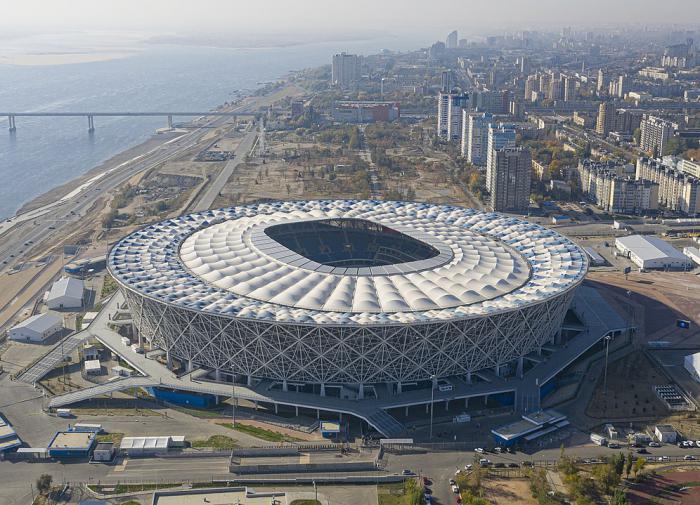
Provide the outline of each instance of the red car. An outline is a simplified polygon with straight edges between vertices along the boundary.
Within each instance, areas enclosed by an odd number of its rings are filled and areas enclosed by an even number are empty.
[[[459,505],[460,504],[462,503],[462,499],[461,495],[457,495],[456,497],[456,501]]]

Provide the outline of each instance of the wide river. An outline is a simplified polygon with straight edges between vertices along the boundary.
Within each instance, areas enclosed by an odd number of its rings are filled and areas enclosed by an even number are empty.
[[[138,111],[169,110],[192,111],[207,110],[233,98],[239,90],[253,90],[262,82],[273,80],[290,71],[329,63],[333,53],[343,51],[372,54],[387,46],[399,50],[395,41],[377,39],[354,42],[325,42],[277,48],[251,49],[224,49],[184,46],[142,45],[133,55],[123,58],[88,63],[30,66],[0,65],[0,111]],[[27,201],[86,172],[113,156],[148,139],[157,128],[166,126],[165,118],[128,118],[96,117],[94,134],[88,134],[86,118],[16,118],[16,133],[8,133],[6,118],[0,118],[0,217],[10,217]]]

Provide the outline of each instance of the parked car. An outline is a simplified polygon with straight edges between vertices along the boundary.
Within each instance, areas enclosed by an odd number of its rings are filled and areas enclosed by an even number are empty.
[[[483,454],[484,453],[484,449],[480,447],[478,447],[474,449],[474,453],[475,452],[479,454]]]
[[[455,484],[454,483],[451,487],[453,493],[458,494],[459,492],[459,486]]]
[[[472,464],[466,464],[464,467],[465,470],[468,471],[472,470],[473,466]]]
[[[656,448],[661,447],[661,444],[653,441],[648,444],[649,448],[650,447]]]
[[[413,471],[412,471],[408,469],[404,469],[403,471],[402,469],[402,475],[408,476],[413,475]]]
[[[683,458],[683,460],[687,461],[691,461],[697,459],[694,456],[690,455],[685,455]]]
[[[636,452],[638,454],[649,454],[649,452],[648,450],[644,448],[639,448],[641,449],[637,449]]]
[[[518,468],[521,466],[517,463],[510,463],[509,462],[508,467],[513,468]]]

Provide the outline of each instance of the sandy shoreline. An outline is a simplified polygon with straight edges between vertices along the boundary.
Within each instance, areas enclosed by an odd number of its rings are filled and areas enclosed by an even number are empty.
[[[127,149],[110,158],[102,163],[92,168],[80,176],[56,187],[24,203],[17,211],[15,216],[41,207],[59,200],[92,178],[120,164],[130,160],[151,150],[171,139],[178,134],[155,134],[150,138],[142,143]]]

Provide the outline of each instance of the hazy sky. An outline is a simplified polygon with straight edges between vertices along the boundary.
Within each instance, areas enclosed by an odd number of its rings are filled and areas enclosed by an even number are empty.
[[[310,31],[347,33],[384,30],[390,33],[408,33],[419,29],[427,35],[440,34],[454,28],[464,31],[568,25],[572,26],[621,23],[675,23],[700,22],[700,0],[383,0],[94,0],[0,0],[0,25],[18,30],[28,28],[56,30],[82,28],[199,32],[205,30],[269,34],[278,32],[293,33]]]

